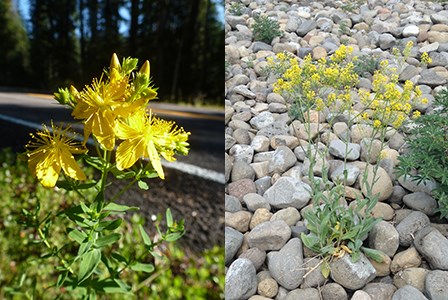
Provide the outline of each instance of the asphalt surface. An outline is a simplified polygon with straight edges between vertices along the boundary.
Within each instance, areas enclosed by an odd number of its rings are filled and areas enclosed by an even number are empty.
[[[174,218],[185,218],[187,233],[179,243],[197,252],[217,244],[222,245],[224,240],[224,174],[224,158],[221,153],[225,143],[222,137],[224,129],[224,115],[223,111],[199,109],[155,102],[151,102],[150,107],[157,116],[169,120],[173,120],[187,131],[191,132],[190,141],[190,154],[186,156],[178,156],[178,161],[182,163],[175,168],[168,164],[165,168],[166,180],[153,179],[147,182],[151,188],[147,191],[142,191],[137,188],[133,188],[123,195],[120,202],[141,207],[141,213],[148,218],[152,215],[165,212],[166,207],[171,208]],[[46,95],[15,93],[0,93],[0,128],[1,132],[0,148],[10,147],[17,152],[24,152],[24,145],[29,141],[29,133],[36,131],[33,127],[44,123],[48,125],[52,119],[55,123],[62,122],[66,124],[74,121],[70,114],[71,110],[64,107]],[[118,190],[123,182],[114,182],[110,191]],[[191,173],[190,168],[196,171]]]

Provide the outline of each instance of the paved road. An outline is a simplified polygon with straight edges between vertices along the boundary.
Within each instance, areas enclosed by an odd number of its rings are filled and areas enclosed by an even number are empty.
[[[186,223],[189,234],[184,239],[184,243],[195,249],[207,248],[209,244],[223,243],[223,225],[224,173],[224,159],[222,152],[224,145],[223,133],[224,129],[224,116],[223,111],[199,109],[167,104],[152,102],[150,106],[157,116],[174,121],[186,130],[191,132],[190,144],[191,144],[190,154],[186,157],[178,156],[178,164],[166,165],[166,180],[149,181],[150,185],[156,188],[146,193],[140,193],[138,189],[130,191],[124,198],[126,203],[140,205],[145,214],[149,215],[163,211],[168,205],[172,208],[174,216],[186,218]],[[0,128],[1,132],[0,147],[12,147],[15,151],[22,152],[31,132],[35,132],[33,126],[38,127],[43,123],[49,124],[50,120],[57,122],[72,122],[71,111],[56,102],[46,95],[15,93],[0,93]]]

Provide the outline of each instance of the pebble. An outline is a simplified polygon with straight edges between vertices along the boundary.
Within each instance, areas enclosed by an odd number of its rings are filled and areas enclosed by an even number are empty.
[[[252,215],[253,214],[247,211],[239,211],[234,213],[228,212],[225,213],[225,225],[233,228],[243,233],[249,230],[249,225]]]
[[[249,226],[250,230],[251,230],[257,226],[257,225],[270,220],[273,214],[268,209],[264,208],[258,208],[254,213],[251,219]]]
[[[369,282],[374,279],[376,275],[376,271],[368,259],[361,253],[359,259],[354,263],[349,255],[345,255],[341,258],[333,260],[330,264],[331,273],[330,274],[332,279],[339,284],[348,289],[355,290],[359,289],[363,287]]]
[[[390,268],[391,272],[395,273],[405,269],[408,268],[418,267],[421,265],[422,261],[420,256],[418,252],[415,247],[411,247],[401,252],[398,252],[393,258]]]
[[[280,220],[284,220],[289,226],[292,226],[296,224],[301,218],[301,216],[299,212],[296,208],[292,207],[288,207],[280,210],[275,213],[274,214],[271,218],[270,221]]]
[[[263,197],[265,197],[270,205],[275,208],[281,209],[282,208],[292,207],[300,209],[307,205],[311,197],[311,187],[307,184],[293,177],[285,176],[287,177],[282,177],[277,180],[272,187],[271,187],[264,193]]]
[[[334,283],[328,283],[324,285],[321,289],[321,293],[323,300],[347,300],[348,296],[346,291],[342,286],[337,283],[332,282]]]
[[[231,300],[235,300],[246,299],[255,294],[257,290],[257,281],[256,272],[255,268],[250,260],[243,258],[238,258],[231,264],[226,274],[225,281],[225,299]]]
[[[353,295],[351,299],[352,300],[372,300],[371,296],[369,294],[362,290],[357,290]]]
[[[314,288],[306,288],[304,289],[296,289],[289,292],[283,299],[286,300],[307,299],[312,300],[320,300],[320,298],[318,290]]]
[[[394,285],[398,288],[400,288],[406,285],[410,285],[416,288],[421,292],[424,292],[425,279],[428,272],[429,271],[423,268],[408,268],[403,270],[396,273],[394,277]]]
[[[269,172],[270,174],[277,173],[281,174],[293,166],[294,166],[297,161],[297,159],[294,153],[289,147],[285,146],[279,146],[274,152],[269,162]]]
[[[360,154],[360,146],[359,144],[351,143],[346,144],[340,140],[332,140],[329,146],[329,150],[330,154],[336,157],[343,159],[344,159],[345,156],[348,160],[356,160],[359,158]]]
[[[393,225],[385,221],[381,221],[375,225],[372,230],[369,234],[369,247],[383,252],[390,257],[394,256],[399,246],[399,234]]]
[[[417,232],[421,229],[429,225],[430,222],[428,216],[421,212],[417,211],[413,211],[399,223],[396,227],[396,229],[399,234],[399,242],[401,246],[410,246],[412,243]]]
[[[278,250],[282,248],[289,239],[291,235],[291,229],[285,221],[281,220],[277,220],[275,221],[269,221],[261,223],[254,227],[249,233],[247,237],[247,241],[250,248],[256,247],[260,249],[265,251],[270,250]]]
[[[391,299],[393,295],[397,289],[393,284],[382,283],[378,282],[374,282],[372,283],[368,283],[363,289],[363,291],[370,295],[372,299],[381,300],[386,300]]]
[[[423,192],[417,192],[409,194],[408,194],[403,197],[403,201],[408,207],[418,211],[420,211],[424,213],[429,216],[433,216],[436,212],[436,210],[438,207],[437,201],[434,198]]]
[[[305,268],[306,276],[303,281],[301,285],[301,288],[310,288],[323,286],[326,280],[326,279],[322,274],[320,266],[322,261],[320,258],[305,258],[303,267]]]
[[[229,227],[225,227],[225,261],[226,265],[230,263],[233,258],[238,251],[243,241],[243,234],[240,232],[234,229]]]
[[[392,300],[427,300],[429,299],[424,296],[424,294],[414,287],[410,285],[405,285],[397,290],[394,294],[392,298]]]
[[[415,247],[420,254],[424,257],[433,270],[434,269],[448,270],[448,257],[446,254],[446,249],[448,249],[448,239],[443,236],[438,230],[429,226],[424,228],[416,233],[414,243]]]
[[[361,176],[361,190],[365,196],[369,196],[368,193],[368,184],[371,188],[371,196],[378,195],[378,201],[383,201],[387,199],[392,195],[393,189],[392,180],[388,174],[383,168],[379,167],[378,168],[375,175],[374,169],[375,167],[371,165],[367,165],[367,176],[365,180]]]
[[[266,252],[261,250],[258,248],[251,248],[246,251],[240,254],[238,258],[245,258],[250,260],[253,264],[256,270],[260,269],[264,262],[265,262],[266,256]]]
[[[447,299],[448,291],[448,271],[434,270],[433,271],[429,271],[425,279],[425,294],[432,300],[443,300]]]
[[[303,258],[302,241],[298,238],[293,238],[280,249],[280,251],[272,251],[267,254],[267,262],[269,271],[272,277],[283,287],[290,290],[297,288],[302,283],[305,272],[303,265]]]
[[[257,210],[259,208],[265,208],[270,211],[270,206],[266,199],[260,195],[256,193],[248,193],[250,194],[246,194],[243,198],[243,201],[245,204],[248,210],[253,212]]]

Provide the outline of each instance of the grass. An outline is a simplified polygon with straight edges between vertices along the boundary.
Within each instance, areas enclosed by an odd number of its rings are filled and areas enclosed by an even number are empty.
[[[46,252],[46,248],[40,243],[36,232],[21,225],[24,220],[23,210],[34,211],[39,204],[42,214],[52,212],[51,240],[58,246],[64,245],[66,236],[63,231],[65,220],[55,216],[57,212],[78,201],[76,194],[59,190],[46,189],[36,183],[29,173],[25,160],[18,159],[16,154],[9,149],[0,149],[0,299],[57,299],[73,299],[73,294],[65,290],[54,288],[58,273],[54,268],[55,263],[41,258]],[[186,249],[182,249],[173,244],[167,244],[158,250],[161,257],[152,262],[157,266],[155,272],[148,275],[141,272],[130,272],[124,275],[123,279],[131,285],[136,296],[113,295],[103,299],[224,299],[224,251],[222,247],[215,247],[202,253],[192,253]],[[120,247],[133,250],[143,247],[140,239],[140,235],[133,231],[133,226],[122,227],[121,232],[125,237]],[[134,214],[130,219],[130,223],[136,224],[146,222],[140,214]]]

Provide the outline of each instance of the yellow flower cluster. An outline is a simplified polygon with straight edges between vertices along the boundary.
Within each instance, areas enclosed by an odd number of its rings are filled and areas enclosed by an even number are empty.
[[[429,53],[425,52],[421,55],[420,59],[422,64],[427,65],[432,63],[432,58],[427,54]]]
[[[114,150],[116,143],[121,140],[116,152],[116,161],[117,169],[122,170],[132,167],[139,158],[148,158],[160,178],[165,178],[161,163],[161,157],[173,162],[175,153],[187,154],[189,145],[187,141],[190,133],[178,127],[172,122],[168,122],[157,118],[147,111],[148,101],[156,98],[157,93],[151,84],[149,63],[147,60],[138,72],[134,73],[138,60],[126,57],[120,65],[117,55],[113,54],[109,70],[103,74],[99,80],[94,79],[92,84],[79,92],[73,86],[69,89],[61,89],[55,94],[55,98],[62,104],[67,104],[73,108],[72,116],[83,121],[84,127],[84,144],[91,135],[101,148],[108,152]],[[52,125],[52,131],[45,129],[32,138],[36,141],[29,143],[27,155],[30,168],[42,184],[47,187],[55,186],[61,167],[68,176],[81,181],[85,176],[76,164],[72,154],[78,154],[84,152],[84,146],[75,145],[71,139],[64,137],[65,131]]]
[[[297,59],[283,53],[277,54],[275,58],[268,58],[268,66],[279,74],[279,78],[274,84],[274,92],[279,93],[283,93],[299,101],[300,105],[305,107],[314,108],[319,111],[327,107],[337,106],[346,108],[351,107],[351,98],[350,91],[359,81],[358,75],[354,71],[354,64],[346,61],[353,50],[351,47],[341,46],[334,54],[328,62],[324,57],[316,62],[312,60],[311,55],[306,56],[300,65]]]

